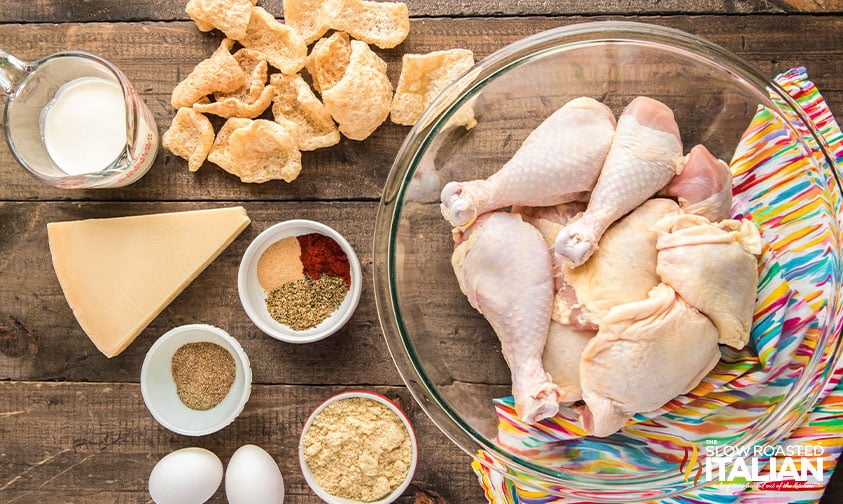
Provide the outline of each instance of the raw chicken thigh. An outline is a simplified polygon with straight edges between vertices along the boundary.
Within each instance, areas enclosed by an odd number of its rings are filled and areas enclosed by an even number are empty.
[[[723,161],[716,158],[702,145],[696,145],[685,158],[681,173],[674,177],[665,189],[665,195],[676,197],[685,213],[700,215],[714,222],[730,217],[730,212],[732,201],[732,178],[729,166]]]
[[[584,331],[574,329],[570,326],[561,324],[555,321],[551,321],[550,328],[542,357],[542,361],[545,369],[551,376],[553,383],[557,385],[561,393],[560,402],[571,403],[582,399],[582,392],[580,384],[580,374],[579,365],[583,351],[588,343],[597,332],[588,330]]]
[[[657,198],[645,202],[628,215],[611,226],[601,239],[600,246],[587,262],[578,267],[567,269],[564,274],[565,280],[572,286],[578,300],[599,323],[614,306],[646,299],[650,290],[661,282],[656,272],[657,251],[656,246],[656,234],[650,227],[662,217],[680,214],[679,206],[671,199]]]
[[[682,160],[682,146],[678,128],[671,110],[661,102],[645,97],[636,97],[625,109],[618,122],[612,144],[585,213],[560,231],[555,246],[556,253],[570,266],[578,266],[584,263],[596,249],[600,238],[612,223],[638,206],[665,186],[679,170]]]
[[[550,253],[539,231],[516,215],[504,212],[492,212],[482,216],[465,234],[452,255],[452,264],[461,289],[473,307],[485,316],[500,340],[503,355],[511,371],[513,393],[518,414],[524,422],[533,423],[556,414],[562,394],[546,372],[542,364],[542,355],[548,335],[554,293]]]
[[[760,233],[750,220],[725,220],[718,223],[712,223],[702,216],[690,215],[680,215],[662,219],[654,225],[658,235],[658,257],[657,272],[665,283],[673,287],[682,298],[710,318],[719,332],[719,342],[737,349],[743,348],[748,341],[751,328],[758,281],[757,255],[761,253]]]
[[[613,138],[615,119],[610,109],[594,99],[582,97],[570,101],[542,122],[525,140],[513,157],[497,172],[487,179],[464,182],[448,182],[441,192],[441,209],[446,220],[459,229],[467,229],[480,214],[512,205],[547,206],[583,199],[594,187]]]
[[[717,341],[717,331],[709,319],[677,297],[673,289],[660,283],[650,293],[646,300],[619,306],[612,309],[602,322],[599,332],[585,347],[580,365],[580,376],[583,398],[586,404],[581,410],[583,425],[589,435],[608,436],[620,429],[635,413],[651,411],[660,407],[678,395],[691,391],[716,364],[720,357]]]

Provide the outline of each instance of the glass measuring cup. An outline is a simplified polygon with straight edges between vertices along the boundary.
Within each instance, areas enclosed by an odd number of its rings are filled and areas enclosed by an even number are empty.
[[[158,151],[159,136],[152,114],[121,71],[104,59],[88,53],[75,51],[60,52],[33,62],[25,62],[0,49],[0,90],[6,99],[4,122],[5,135],[12,155],[33,177],[49,185],[70,189],[121,187],[135,182],[148,171]],[[92,99],[94,103],[79,109],[85,97]],[[108,103],[100,103],[113,89],[113,95]],[[120,120],[120,99],[121,95],[124,121]],[[109,111],[99,122],[99,110]],[[121,128],[125,126],[125,142]],[[88,93],[80,96],[80,90]],[[55,108],[61,101],[61,109]],[[80,122],[84,116],[88,122]],[[111,122],[115,128],[107,128]]]

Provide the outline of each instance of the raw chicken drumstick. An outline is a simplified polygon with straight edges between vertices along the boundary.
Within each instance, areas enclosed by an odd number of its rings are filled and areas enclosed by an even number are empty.
[[[710,153],[707,148],[702,145],[696,145],[685,158],[682,170],[678,175],[674,177],[665,189],[665,195],[677,197],[680,205],[685,213],[703,216],[713,222],[729,218],[732,201],[732,181],[731,170],[727,164]]]
[[[503,212],[494,212],[482,216],[465,234],[452,255],[452,264],[461,289],[473,307],[483,314],[499,338],[503,355],[511,371],[513,393],[517,412],[524,422],[533,423],[556,414],[561,394],[542,366],[542,355],[548,334],[554,292],[550,253],[539,231],[516,215]]]
[[[586,404],[581,410],[581,418],[587,434],[607,437],[617,431],[636,413],[655,410],[677,396],[693,389],[720,359],[717,331],[710,320],[677,296],[673,289],[660,283],[650,293],[646,300],[618,306],[612,309],[602,322],[599,332],[586,346],[580,364],[580,375],[583,398]]]
[[[613,141],[585,213],[559,232],[555,246],[555,251],[567,265],[574,267],[583,264],[595,250],[602,235],[612,223],[638,206],[665,186],[677,172],[682,161],[682,147],[678,127],[671,110],[663,103],[647,97],[637,97],[627,106],[619,119]]]
[[[657,246],[658,250],[657,271],[663,282],[673,287],[682,298],[711,319],[719,332],[719,342],[737,349],[743,348],[749,340],[758,282],[757,257],[762,251],[760,235],[754,224],[748,220],[724,220],[718,223],[712,223],[702,216],[692,215],[680,215],[661,219],[653,225],[658,235]]]
[[[581,199],[594,187],[613,137],[615,124],[614,116],[608,107],[591,98],[581,97],[570,101],[546,119],[528,136],[512,158],[497,172],[487,179],[464,182],[449,182],[441,192],[441,210],[445,218],[454,226],[462,230],[466,229],[483,213],[513,205],[548,206]]]

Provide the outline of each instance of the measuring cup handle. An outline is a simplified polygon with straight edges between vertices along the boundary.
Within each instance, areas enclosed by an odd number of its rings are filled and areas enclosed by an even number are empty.
[[[28,63],[23,61],[1,49],[0,50],[0,89],[3,95],[8,95],[16,91],[22,80],[29,72]]]

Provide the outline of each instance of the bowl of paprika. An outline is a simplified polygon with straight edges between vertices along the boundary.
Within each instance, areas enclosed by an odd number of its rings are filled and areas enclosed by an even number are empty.
[[[291,343],[308,343],[321,340],[337,332],[350,319],[358,304],[362,285],[362,275],[359,261],[352,247],[342,235],[327,225],[315,221],[298,219],[281,222],[270,227],[257,236],[248,247],[241,261],[238,276],[238,290],[242,305],[252,322],[266,334],[276,339]]]

